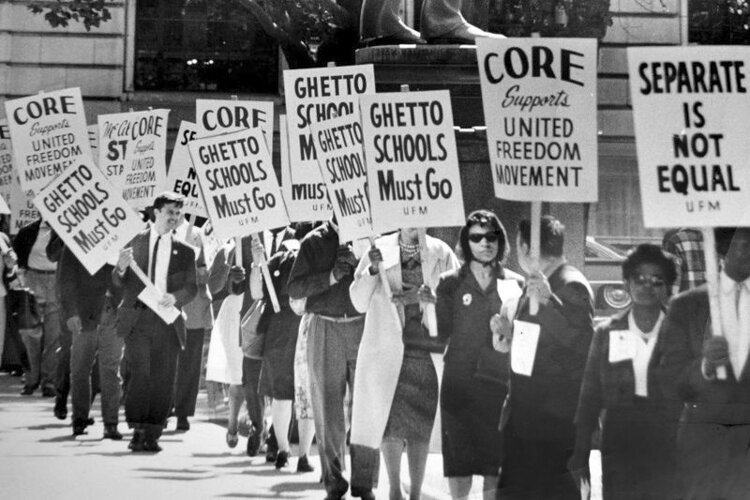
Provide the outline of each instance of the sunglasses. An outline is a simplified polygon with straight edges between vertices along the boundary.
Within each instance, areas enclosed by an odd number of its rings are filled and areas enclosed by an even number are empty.
[[[493,243],[499,241],[499,234],[496,232],[489,232],[485,233],[477,233],[469,234],[468,237],[469,240],[474,243],[481,243],[482,239],[486,239],[488,243]]]
[[[639,285],[650,285],[653,287],[659,287],[665,285],[665,281],[662,277],[650,275],[644,275],[640,274],[633,277],[632,280],[635,283]]]

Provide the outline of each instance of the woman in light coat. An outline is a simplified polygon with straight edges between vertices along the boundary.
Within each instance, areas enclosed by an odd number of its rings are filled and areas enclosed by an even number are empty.
[[[358,354],[354,386],[351,435],[352,453],[352,485],[367,488],[377,484],[378,447],[382,451],[389,476],[391,499],[402,499],[400,487],[400,464],[403,451],[407,453],[411,481],[410,498],[419,499],[432,434],[439,435],[440,425],[436,423],[444,344],[436,337],[431,337],[427,327],[427,315],[422,314],[426,307],[434,307],[435,297],[434,290],[442,273],[458,268],[458,261],[451,249],[441,240],[426,236],[426,249],[420,248],[417,229],[402,229],[396,233],[382,237],[360,262],[350,289],[351,300],[355,308],[366,314],[364,330]],[[384,288],[383,271],[391,294]]]

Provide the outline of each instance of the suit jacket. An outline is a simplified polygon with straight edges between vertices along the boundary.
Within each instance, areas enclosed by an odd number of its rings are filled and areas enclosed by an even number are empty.
[[[194,298],[197,292],[195,258],[193,249],[187,245],[173,238],[172,243],[172,251],[167,276],[167,288],[166,292],[174,295],[176,300],[175,307],[180,309]],[[119,335],[126,337],[131,333],[142,314],[143,309],[136,306],[140,292],[145,288],[144,284],[129,267],[121,278],[115,268],[112,274],[113,284],[122,288],[122,300],[117,312],[117,330]],[[133,260],[148,275],[149,253],[149,239],[150,229],[146,229],[135,237],[127,246],[133,248]],[[180,315],[172,325],[182,348],[184,349],[186,336],[184,320]]]
[[[13,247],[17,255],[19,268],[24,269],[28,268],[28,258],[38,235],[42,220],[41,218],[21,228],[13,241]],[[54,238],[51,236],[50,241]]]
[[[111,295],[112,304],[119,303],[120,290],[112,287],[112,265],[106,264],[92,276],[67,247],[62,247],[58,264],[58,283],[60,291],[60,302],[64,321],[75,316],[79,317],[84,331],[91,331],[97,329],[107,293]]]
[[[701,373],[703,341],[712,334],[710,323],[710,311],[707,284],[685,292],[672,299],[660,335],[661,339],[658,346],[660,363],[658,374],[659,381],[668,397],[687,403],[683,410],[683,421],[688,423],[705,422],[724,424],[750,424],[750,373],[748,363],[740,375],[735,374],[731,365],[726,366],[727,376],[726,380],[708,379]]]
[[[591,289],[584,275],[572,265],[562,264],[548,278],[553,294],[548,300],[540,300],[538,314],[533,317],[529,315],[529,301],[526,293],[521,297],[515,319],[541,325],[533,370],[531,377],[511,373],[510,392],[501,420],[504,424],[508,418],[513,418],[513,430],[524,438],[574,440],[574,419],[584,370],[593,333],[593,301]]]

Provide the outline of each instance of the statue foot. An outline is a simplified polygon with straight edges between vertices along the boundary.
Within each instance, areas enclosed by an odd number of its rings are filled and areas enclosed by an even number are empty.
[[[487,32],[467,22],[463,23],[451,30],[438,36],[427,38],[428,43],[433,44],[475,44],[477,38],[502,39],[506,38],[504,35]]]
[[[406,25],[399,18],[391,25],[387,35],[379,34],[373,37],[367,37],[362,39],[361,44],[364,46],[391,45],[406,44],[426,44],[427,42],[421,38],[419,33]]]

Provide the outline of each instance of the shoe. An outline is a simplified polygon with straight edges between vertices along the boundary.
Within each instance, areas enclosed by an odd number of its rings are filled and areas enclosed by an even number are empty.
[[[38,384],[33,384],[35,385],[24,385],[23,389],[20,394],[25,396],[32,395],[38,386]]]
[[[177,417],[176,431],[186,431],[190,430],[190,424],[187,417]]]
[[[252,457],[256,456],[259,452],[260,447],[261,443],[261,432],[254,425],[250,429],[247,442],[247,446],[246,450],[247,456]]]
[[[136,452],[144,451],[144,441],[145,435],[143,429],[134,429],[133,436],[128,446],[131,451]]]
[[[278,445],[273,428],[270,429],[268,438],[266,440],[266,463],[275,463],[277,457],[278,449]]]
[[[60,420],[65,420],[67,416],[67,412],[66,403],[59,394],[56,397],[55,404],[53,412],[55,417]]]
[[[289,461],[289,452],[283,450],[278,452],[276,457],[275,464],[275,469],[279,470],[287,466]]]
[[[234,448],[237,446],[239,437],[237,432],[232,433],[229,431],[227,431],[226,436],[226,442],[229,447],[230,448]]]
[[[506,37],[501,34],[497,34],[485,31],[467,22],[464,22],[448,32],[437,36],[425,36],[426,39],[429,44],[462,44],[475,45],[477,39],[481,38],[486,39],[505,39]]]
[[[149,440],[151,439],[143,441],[142,450],[148,452],[158,452],[162,451],[162,448],[161,448],[156,440]]]
[[[86,421],[81,421],[77,420],[73,422],[73,436],[77,436],[87,434],[86,428],[87,426],[85,422]]]
[[[315,469],[309,463],[307,456],[305,455],[298,458],[297,467],[297,473],[304,473],[313,472]]]
[[[89,417],[86,422],[88,426],[89,425],[94,425],[95,421],[93,417]]]
[[[366,488],[351,487],[351,496],[361,498],[364,500],[375,500],[375,496],[371,489]]]
[[[103,436],[103,439],[109,439],[118,441],[123,439],[123,435],[117,430],[117,424],[105,424],[105,428]]]
[[[51,397],[56,397],[57,393],[55,389],[51,387],[43,387],[42,392],[42,397],[48,398]]]

